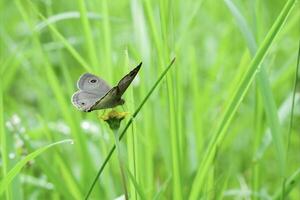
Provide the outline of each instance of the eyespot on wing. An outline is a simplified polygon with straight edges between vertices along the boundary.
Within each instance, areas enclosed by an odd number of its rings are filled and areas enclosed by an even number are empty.
[[[75,107],[82,111],[87,111],[91,108],[92,104],[93,106],[98,99],[99,101],[99,99],[98,95],[88,91],[76,91],[78,92],[74,93],[71,99],[72,102]]]
[[[78,89],[86,91],[85,90],[91,91],[94,90],[100,91],[98,92],[104,93],[108,92],[111,88],[104,80],[100,78],[95,75],[88,73],[84,73],[86,74],[81,75],[77,83],[77,85]]]

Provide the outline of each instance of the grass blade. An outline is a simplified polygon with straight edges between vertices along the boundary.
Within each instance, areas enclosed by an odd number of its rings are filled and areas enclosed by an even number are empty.
[[[255,75],[268,51],[270,47],[273,42],[275,37],[279,32],[295,3],[295,0],[288,0],[275,22],[266,36],[257,52],[251,62],[248,70],[243,78],[240,83],[236,91],[228,105],[222,117],[217,129],[214,134],[210,142],[206,152],[198,169],[196,176],[194,180],[189,198],[191,200],[197,199],[201,191],[205,178],[205,176],[213,159],[213,154],[215,147],[223,140],[226,131],[238,107],[242,101],[245,95],[254,79]]]
[[[120,135],[119,140],[121,140],[124,136],[127,130],[132,123],[134,119],[140,111],[151,95],[161,81],[167,73],[175,61],[175,59],[174,57],[168,67],[164,70],[160,76],[154,84],[148,93],[139,106],[133,114],[131,118],[128,122]],[[116,148],[116,146],[114,145],[109,152],[103,163],[98,172],[91,186],[88,191],[86,196],[85,199],[88,199],[98,179],[102,173],[102,172],[110,159]]]
[[[298,168],[287,180],[285,183],[284,187],[285,189],[284,197],[287,197],[290,192],[300,183],[300,168]],[[277,190],[276,194],[273,197],[273,199],[281,199],[282,197],[282,187],[281,187]]]
[[[280,164],[280,172],[282,178],[284,176],[285,168],[285,155],[284,140],[279,121],[278,116],[278,111],[273,94],[272,95],[272,90],[268,76],[264,66],[260,66],[260,70],[257,74],[258,89],[259,89],[267,119],[272,135],[273,140],[275,144],[276,150]],[[252,56],[254,56],[257,50],[257,46],[255,38],[246,21],[244,17],[238,9],[231,0],[225,0],[225,2],[232,14],[235,18],[237,22],[238,26],[246,41],[248,47]],[[254,180],[254,188],[253,186],[254,192],[258,190],[257,186],[258,186],[257,180]],[[257,170],[258,166],[256,165],[254,166],[255,174],[259,175]],[[260,132],[256,132],[256,137],[260,137]],[[255,121],[259,123],[261,122]],[[258,96],[255,97],[258,98]],[[254,150],[257,151],[257,149]]]
[[[138,158],[138,151],[136,151],[137,147],[137,136],[135,133],[135,127],[133,123],[132,126],[127,135],[127,146],[128,166],[128,170],[133,176],[133,177],[137,183],[138,179],[137,173],[138,174],[137,163],[136,159]],[[129,89],[128,93],[127,91],[128,97],[128,101],[133,103],[129,104],[128,108],[129,112],[134,110],[134,102],[133,89]],[[130,197],[133,200],[137,200],[137,191],[134,183],[130,181],[129,185]],[[125,51],[124,66],[129,66],[129,61],[128,52],[126,49]]]
[[[45,21],[50,29],[53,33],[66,48],[75,59],[81,64],[84,69],[91,72],[92,70],[88,63],[87,63],[81,55],[77,52],[75,48],[71,46],[71,45],[65,37],[49,22],[48,23],[48,19],[39,12],[33,3],[29,0],[29,2],[33,9],[38,15],[39,16]]]
[[[29,154],[17,163],[7,174],[0,183],[0,195],[4,192],[11,182],[18,174],[28,161],[32,160],[39,155],[50,148],[60,144],[67,143],[72,143],[73,141],[69,139],[65,140],[64,140],[50,144],[46,146],[40,148]]]
[[[85,36],[86,46],[87,52],[90,58],[90,62],[93,67],[95,67],[99,66],[99,64],[96,53],[96,50],[93,39],[92,32],[88,17],[86,5],[84,0],[78,0],[79,7],[80,11],[80,17],[83,27],[84,34]]]
[[[140,199],[145,200],[145,198],[146,200],[145,195],[141,187],[137,182],[134,176],[129,169],[130,168],[126,168],[127,170],[127,174],[128,174],[130,179],[134,186],[135,190],[139,194],[140,198]],[[131,199],[134,198],[136,197],[131,197]]]
[[[4,114],[3,93],[2,82],[3,78],[1,74],[0,83],[0,139],[1,149],[2,173],[4,177],[7,176],[8,170],[9,161],[8,156],[7,139],[4,127]],[[8,185],[7,187],[6,185],[7,190],[6,191],[5,197],[6,195],[6,199],[10,199],[10,194],[11,190]],[[0,198],[1,196],[1,191],[0,193]],[[0,187],[0,191],[1,189],[2,187]],[[1,186],[1,183],[0,185]]]

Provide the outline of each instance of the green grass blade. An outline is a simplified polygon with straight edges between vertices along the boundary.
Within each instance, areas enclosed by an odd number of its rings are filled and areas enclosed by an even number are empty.
[[[126,168],[127,170],[127,174],[128,174],[130,179],[134,186],[135,190],[139,194],[140,198],[140,199],[145,200],[146,198],[142,188],[141,187],[137,182],[134,176],[129,169],[130,168]],[[132,199],[136,197],[131,196],[130,198]]]
[[[108,2],[107,0],[103,0],[102,2],[101,0],[101,10],[103,14],[102,26],[103,32],[103,36],[104,54],[102,60],[103,60],[103,64],[102,62],[101,65],[106,66],[107,71],[107,79],[108,81],[112,81],[113,79],[113,75],[112,71],[114,70],[107,70],[112,67],[112,63],[111,61],[112,55],[112,51],[111,42],[112,44],[111,37],[111,31],[109,17],[109,13]]]
[[[41,158],[40,158],[38,163],[39,163],[48,176],[50,176],[49,178],[56,182],[59,186],[59,189],[63,189],[64,191],[62,192],[67,192],[71,194],[73,198],[78,199],[82,199],[82,191],[76,179],[71,172],[67,165],[67,163],[64,159],[63,155],[57,150],[53,155],[53,159],[55,164],[60,167],[59,168],[59,172],[58,173],[56,169],[54,173],[52,169],[52,168],[47,167],[47,162]],[[49,129],[45,120],[40,116],[38,116],[38,117],[40,124],[42,124],[43,128],[42,132],[45,134],[49,141],[54,142],[53,134]],[[32,152],[33,148],[27,140],[24,140],[26,144],[28,149]],[[63,179],[63,187],[61,183]]]
[[[65,140],[64,140],[50,144],[46,146],[40,148],[29,154],[17,163],[7,174],[0,183],[0,195],[4,192],[11,182],[19,173],[24,166],[25,166],[28,161],[32,160],[39,155],[50,148],[60,144],[68,143],[72,143],[73,141],[69,139]]]
[[[91,172],[93,171],[93,167],[92,162],[89,156],[86,142],[85,137],[78,130],[78,125],[75,120],[70,110],[70,100],[66,101],[61,89],[61,85],[43,49],[38,36],[37,32],[34,32],[33,40],[34,42],[34,46],[38,51],[39,54],[36,56],[40,56],[44,61],[44,69],[45,74],[43,74],[48,82],[58,104],[62,112],[62,115],[70,127],[72,136],[73,136],[75,143],[75,147],[77,151],[78,157],[85,160],[86,161],[81,163],[84,169],[91,169],[89,170],[83,170],[83,179],[88,177]],[[17,1],[18,8],[22,14],[22,16],[30,27],[33,30],[33,24],[32,22],[20,1]],[[30,4],[34,10],[36,10],[35,6],[32,4]],[[55,27],[52,28],[55,29]]]
[[[290,120],[288,133],[287,150],[287,155],[288,155],[290,144],[290,139],[291,131],[293,126],[294,120],[294,112],[295,104],[297,89],[299,83],[300,61],[300,39],[299,41],[298,52],[296,68],[295,72],[295,76],[293,92],[291,108]]]
[[[0,135],[1,153],[1,157],[2,167],[1,165],[2,170],[2,174],[4,177],[7,176],[8,172],[9,162],[8,156],[7,139],[4,126],[4,115],[5,109],[4,111],[3,92],[2,83],[3,77],[4,76],[0,75]],[[6,185],[6,191],[5,195],[7,200],[11,199],[11,194],[10,196],[11,190],[12,189],[8,186],[10,185]],[[1,196],[1,191],[0,193],[0,198]],[[0,187],[1,190],[2,187]],[[1,186],[1,183],[0,185]]]
[[[263,70],[257,75],[259,86],[260,92],[262,95],[262,100],[265,110],[268,122],[269,125],[271,130],[272,136],[275,146],[280,167],[279,166],[281,178],[282,177],[283,179],[285,168],[285,152],[286,150],[284,144],[284,140],[278,117],[274,98],[272,93],[271,90],[270,84],[269,84],[265,70]]]
[[[267,73],[263,65],[262,67],[261,65],[260,70],[257,75],[258,87],[259,88],[268,122],[272,135],[275,145],[278,157],[279,163],[279,169],[282,178],[284,176],[285,166],[285,153],[284,140],[279,121],[277,112],[278,113],[274,97],[273,98],[272,90]],[[257,45],[253,35],[245,19],[238,9],[231,0],[225,0],[225,2],[231,12],[235,18],[237,22],[238,26],[244,37],[246,41],[248,47],[252,56],[254,56],[257,49]],[[260,132],[256,133],[256,137],[260,137]],[[254,188],[255,192],[258,188]],[[258,166],[253,166],[256,168]],[[257,183],[254,185],[257,186]],[[258,181],[253,181],[256,182]]]
[[[132,123],[134,119],[140,111],[149,98],[157,87],[158,85],[165,76],[175,61],[175,58],[173,58],[173,59],[167,68],[165,69],[149,91],[146,96],[138,107],[133,114],[131,118],[126,125],[120,135],[119,140],[121,140],[124,136],[127,130],[130,126]],[[103,163],[100,168],[91,186],[88,191],[85,199],[88,199],[96,183],[103,171],[105,167],[110,159],[116,148],[116,146],[114,145],[109,152]]]
[[[232,14],[235,18],[237,22],[238,26],[246,41],[248,47],[251,53],[252,54],[254,55],[257,49],[257,47],[254,35],[253,35],[251,30],[246,21],[244,17],[235,4],[230,0],[224,0],[227,6]]]
[[[137,145],[137,136],[135,133],[135,127],[133,123],[132,126],[127,135],[127,144],[128,164],[128,169],[129,171],[133,176],[137,183],[138,178],[137,177],[137,163],[136,159],[138,158],[138,151],[136,151]],[[131,102],[128,106],[129,111],[133,111],[134,109],[134,102],[133,89],[127,89],[130,91],[127,91],[128,97],[128,101]],[[130,182],[129,185],[130,198],[133,200],[137,200],[137,193],[136,188],[133,182]],[[124,66],[129,66],[129,61],[128,52],[126,49],[125,52]]]
[[[298,52],[296,68],[295,73],[294,87],[293,90],[291,107],[290,120],[289,127],[288,127],[287,146],[287,154],[286,161],[288,164],[288,157],[290,148],[291,136],[292,129],[294,122],[294,112],[296,97],[297,90],[299,79],[300,60],[300,39],[299,41]],[[287,181],[285,180],[283,184],[283,187],[281,191],[282,195],[280,196],[284,197],[287,196],[291,189],[295,185],[294,182],[296,181],[287,180]],[[300,169],[294,174],[298,173],[299,178],[300,176],[299,177],[300,172]],[[294,177],[293,175],[292,177]]]
[[[289,193],[294,189],[298,187],[296,186],[300,184],[300,168],[298,168],[287,180],[285,183],[284,187],[285,189],[284,197],[288,197]],[[282,187],[278,188],[276,193],[275,194],[272,199],[277,200],[282,198]]]
[[[273,42],[275,37],[279,32],[285,21],[292,9],[295,3],[295,0],[289,0],[285,5],[270,30],[266,36],[257,52],[251,62],[248,70],[238,86],[236,91],[229,103],[221,119],[220,123],[209,144],[207,150],[197,171],[197,173],[193,183],[189,199],[192,200],[198,199],[202,187],[205,179],[206,174],[213,158],[213,151],[216,146],[223,140],[226,131],[238,107],[242,101],[245,95],[254,79],[255,75],[268,51],[270,47]]]
[[[35,12],[40,16],[42,20],[44,20],[50,29],[53,33],[58,39],[58,40],[62,42],[62,43],[74,58],[81,64],[84,69],[90,72],[92,72],[92,68],[89,65],[84,59],[68,41],[50,22],[48,22],[48,19],[40,13],[32,2],[29,0],[30,4]]]
[[[161,199],[162,194],[164,194],[164,191],[165,193],[171,181],[172,176],[169,176],[165,182],[163,184],[159,190],[155,195],[153,198],[153,200],[157,200]]]
[[[91,27],[89,21],[87,11],[86,4],[84,0],[77,0],[78,4],[79,4],[80,16],[81,22],[82,24],[85,37],[86,45],[87,52],[89,56],[91,65],[94,67],[94,68],[99,66],[99,63],[97,58],[95,45],[94,41]]]

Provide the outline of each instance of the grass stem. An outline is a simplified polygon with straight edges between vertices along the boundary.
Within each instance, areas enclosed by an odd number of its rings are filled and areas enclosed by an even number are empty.
[[[114,129],[113,132],[115,141],[115,145],[117,150],[117,155],[119,163],[119,165],[121,173],[124,190],[125,198],[126,200],[130,199],[128,197],[128,193],[126,181],[126,177],[124,169],[124,164],[121,150],[118,133],[118,129]]]

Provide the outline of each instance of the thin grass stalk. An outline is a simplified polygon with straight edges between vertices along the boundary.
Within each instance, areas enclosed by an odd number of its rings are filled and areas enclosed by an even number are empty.
[[[126,200],[130,199],[128,197],[128,193],[126,179],[126,175],[124,169],[125,164],[123,160],[122,153],[120,146],[118,133],[118,129],[114,129],[113,132],[114,137],[115,141],[115,145],[117,150],[117,154],[120,170],[121,173],[123,186],[124,190],[125,200]]]
[[[83,197],[82,192],[82,188],[80,188],[79,184],[76,180],[63,157],[62,153],[57,149],[55,149],[55,152],[53,156],[55,161],[56,166],[53,166],[53,168],[59,168],[61,172],[60,174],[58,173],[55,175],[51,174],[47,171],[51,170],[51,169],[43,167],[43,166],[47,166],[46,161],[41,158],[38,159],[38,162],[43,170],[48,172],[45,172],[48,176],[51,179],[55,179],[55,183],[57,184],[57,182],[61,182],[61,177],[63,177],[64,182],[63,184],[59,184],[59,188],[64,190],[62,191],[66,192],[70,192],[73,198],[78,199],[82,199]],[[49,129],[46,122],[41,116],[37,116],[38,119],[40,123],[43,127],[43,131],[46,136],[48,140],[54,143],[56,139],[53,136],[53,134]],[[34,149],[28,140],[24,140],[25,143],[27,148],[31,151],[35,150]]]
[[[133,123],[130,131],[127,137],[128,160],[128,169],[130,173],[132,173],[136,181],[137,179],[137,169],[136,160],[138,157],[136,149],[137,136],[135,133],[135,126]],[[128,104],[129,111],[133,111],[134,109],[134,101],[133,90],[131,89],[130,88],[128,92],[127,90],[128,98],[128,102],[130,102],[129,106]],[[135,186],[133,182],[130,182],[129,184],[130,198],[133,200],[137,200],[137,192]],[[124,66],[129,66],[129,61],[128,52],[126,48],[125,53]]]
[[[33,9],[36,14],[43,20],[46,21],[47,25],[49,28],[53,33],[63,44],[70,53],[84,69],[88,71],[92,71],[92,69],[87,62],[83,58],[76,50],[60,32],[54,27],[42,13],[40,13],[33,3],[32,4],[31,0],[27,0]],[[37,30],[31,24],[31,28],[34,33],[35,36],[37,34]],[[26,20],[24,21],[29,21],[29,18],[25,15],[23,13],[23,18],[24,16]],[[22,4],[17,0],[17,5],[20,7]]]
[[[290,146],[291,137],[292,127],[293,129],[294,115],[295,101],[296,97],[297,89],[299,78],[300,59],[300,41],[299,39],[298,51],[297,62],[296,66],[294,83],[292,99],[291,108],[290,120],[288,130],[287,143],[286,154],[286,156],[287,154],[285,163],[288,163],[288,158]],[[289,179],[285,178],[284,179],[282,186],[282,192],[281,199],[285,199],[284,198],[286,194],[286,187],[288,180]]]
[[[257,86],[255,89],[255,96],[256,94],[255,101],[255,105],[254,120],[255,118],[254,125],[255,125],[254,129],[256,133],[254,137],[253,151],[253,155],[255,155],[259,147],[262,137],[262,131],[263,123],[262,125],[263,117],[263,112],[261,96],[259,92]],[[253,165],[254,165],[252,170],[253,175],[252,184],[252,189],[254,193],[258,191],[260,186],[260,181],[261,173],[260,166],[257,160],[253,160]],[[255,200],[258,198],[256,197],[258,196],[254,195],[251,197]]]
[[[63,197],[68,198],[73,197],[71,198],[78,199],[82,199],[82,195],[83,196],[79,187],[73,187],[69,185],[68,178],[64,178],[69,175],[66,172],[70,173],[70,171],[68,170],[61,169],[63,176],[63,178],[67,183],[61,181],[62,177],[60,174],[58,174],[55,168],[49,168],[49,164],[45,161],[45,159],[41,157],[37,157],[36,159],[36,163],[39,168],[42,169],[43,173],[48,177],[51,182],[57,186],[57,189]],[[27,149],[32,152],[35,150],[30,143],[31,142],[25,139],[25,138],[21,136],[22,140],[24,142]],[[45,127],[44,131],[47,136],[47,138],[51,137],[52,138],[53,133],[47,132],[50,131],[46,128]],[[56,155],[57,159],[59,159],[62,164],[65,165],[65,161],[64,159],[63,161],[61,156]],[[54,140],[50,139],[51,143],[54,143]],[[71,175],[70,179],[74,179],[75,178]],[[42,120],[42,118],[38,116],[39,120]],[[43,125],[44,126],[43,121],[40,121]],[[58,166],[62,167],[62,165],[58,164]],[[56,159],[55,162],[57,162]]]
[[[275,100],[273,96],[271,87],[268,78],[267,73],[264,66],[260,66],[260,71],[257,75],[256,82],[257,80],[257,85],[261,95],[269,126],[274,139],[277,151],[277,155],[279,155],[280,166],[281,176],[284,177],[285,165],[283,161],[282,163],[284,155],[280,152],[284,152],[283,136],[280,127]],[[225,2],[236,19],[240,30],[245,38],[246,42],[252,56],[254,56],[257,49],[257,45],[254,37],[245,19],[239,10],[234,4],[231,0],[225,0]],[[257,130],[256,135],[260,135],[261,130]],[[259,119],[254,122],[260,124]],[[257,162],[254,168],[257,169]],[[259,98],[259,94],[254,97]],[[256,124],[255,127],[259,127]],[[259,117],[258,115],[254,117]],[[257,184],[254,185],[257,187]],[[257,172],[256,170],[253,171]]]
[[[163,49],[161,45],[159,34],[156,27],[156,21],[154,17],[155,16],[153,12],[154,8],[153,10],[151,3],[151,0],[147,0],[143,1],[147,17],[151,31],[152,35],[152,39],[154,40],[154,43],[156,47],[157,53],[157,55],[163,55]],[[161,65],[162,65],[161,59],[159,60]]]
[[[0,195],[5,191],[7,187],[14,179],[20,172],[23,167],[25,166],[28,161],[33,160],[33,159],[41,154],[48,149],[60,144],[67,143],[67,142],[69,143],[73,142],[73,141],[69,139],[65,139],[57,142],[52,143],[48,145],[41,147],[27,155],[15,164],[13,168],[8,171],[6,175],[0,182]]]
[[[135,188],[135,192],[136,190],[137,192],[138,193],[141,200],[146,200],[145,194],[144,193],[142,189],[138,184],[133,174],[132,175],[129,169],[130,168],[126,168],[127,172],[128,175]],[[133,198],[135,198],[134,196]],[[136,197],[137,199],[137,196]]]
[[[85,137],[77,131],[77,123],[75,122],[69,109],[69,103],[67,103],[61,91],[61,87],[59,82],[54,71],[51,66],[45,52],[39,39],[39,33],[34,30],[34,26],[32,20],[28,17],[28,13],[25,11],[23,6],[20,0],[17,0],[17,5],[23,17],[33,33],[33,42],[35,47],[39,53],[39,55],[44,61],[44,69],[47,80],[57,101],[62,112],[62,116],[63,116],[70,127],[73,138],[74,136],[76,150],[81,160],[85,159],[85,162],[82,163],[84,169],[93,169],[93,167],[91,159],[88,155]],[[45,19],[45,17],[41,15],[34,4],[30,1],[28,1],[35,13],[36,13],[40,16]],[[92,171],[83,170],[84,178],[87,178]],[[52,30],[56,30],[54,26],[52,26]],[[54,35],[57,36],[55,33],[54,31]]]
[[[181,163],[182,145],[181,141],[182,138],[180,134],[181,122],[181,103],[179,97],[178,99],[177,87],[180,83],[180,79],[176,77],[180,71],[178,69],[175,76],[167,76],[167,80],[168,102],[167,102],[169,109],[169,136],[171,140],[171,145],[172,169],[173,179],[172,177],[173,185],[173,194],[172,198],[178,200],[182,200],[182,185],[181,180],[182,175],[181,168],[182,170]],[[160,43],[161,47],[156,48],[162,48],[162,54],[160,54],[160,58],[166,58],[169,53],[169,44],[168,37],[169,26],[168,22],[170,13],[173,11],[171,5],[173,1],[160,1],[159,5],[160,17],[160,24],[161,34]],[[164,63],[163,59],[160,60]]]
[[[178,132],[176,129],[176,114],[174,106],[175,106],[173,86],[171,77],[168,77],[168,97],[169,107],[170,125],[169,123],[170,131],[169,131],[171,142],[172,163],[173,183],[173,198],[178,200],[182,199],[182,187],[181,183],[180,162],[180,148],[179,143]]]
[[[113,79],[113,72],[111,60],[112,56],[111,39],[111,35],[110,24],[109,15],[108,0],[102,0],[101,3],[102,3],[101,8],[102,6],[103,19],[102,26],[103,32],[103,36],[104,54],[102,59],[104,63],[103,62],[103,66],[106,66],[107,78],[108,81],[112,81]]]
[[[9,165],[8,150],[7,143],[7,139],[4,126],[4,109],[3,94],[2,83],[3,77],[4,76],[0,75],[0,133],[1,149],[2,173],[2,174],[4,178],[7,174],[9,169],[8,170]],[[8,200],[12,199],[11,198],[11,189],[10,185],[6,185],[5,198]],[[0,197],[2,196],[0,193]]]
[[[293,91],[292,93],[293,93],[292,97],[291,110],[290,119],[288,131],[287,144],[287,155],[290,155],[289,154],[290,144],[290,139],[293,126],[294,118],[294,112],[296,96],[297,92],[297,88],[299,83],[299,79],[300,59],[300,39],[299,41],[298,54],[297,59],[297,63],[295,71],[295,75]],[[288,160],[288,156],[287,157],[287,161]]]
[[[235,112],[242,101],[245,95],[254,79],[258,69],[259,69],[261,62],[262,62],[275,38],[279,32],[285,21],[292,9],[295,3],[295,0],[288,0],[284,7],[277,18],[261,45],[251,62],[248,70],[239,84],[235,93],[229,103],[214,134],[210,142],[199,167],[192,185],[191,193],[190,194],[189,199],[192,200],[198,199],[198,197],[201,191],[204,181],[207,172],[212,160],[214,147],[220,143],[223,139],[225,135],[227,129],[234,116]]]
[[[84,0],[77,0],[79,9],[80,11],[80,17],[83,28],[85,38],[85,42],[86,46],[87,54],[89,56],[90,64],[91,64],[94,71],[96,71],[96,67],[100,66],[100,65],[97,58],[95,43],[93,38],[93,34],[88,17],[87,11],[86,4]]]
[[[154,91],[158,85],[164,77],[171,67],[175,61],[175,58],[173,58],[168,67],[164,70],[160,76],[154,84],[148,93],[139,106],[135,111],[130,119],[127,123],[119,137],[119,140],[121,140],[124,136],[127,130],[133,122],[133,121],[142,108]],[[109,152],[103,163],[100,168],[94,180],[89,189],[85,198],[87,200],[89,197],[96,183],[103,171],[105,167],[110,159],[116,148],[116,146],[114,145]]]
[[[284,198],[288,197],[289,193],[298,186],[300,181],[300,168],[298,168],[291,176],[286,179],[284,187],[285,191],[285,195]],[[282,185],[277,191],[273,197],[271,199],[278,200],[283,198],[282,193]]]

